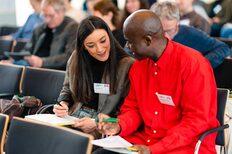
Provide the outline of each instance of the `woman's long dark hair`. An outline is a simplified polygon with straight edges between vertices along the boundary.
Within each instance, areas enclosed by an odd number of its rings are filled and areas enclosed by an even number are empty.
[[[70,70],[70,75],[74,75],[73,81],[71,81],[73,85],[73,89],[72,89],[75,94],[74,94],[78,100],[79,101],[84,103],[90,101],[93,95],[92,88],[93,84],[92,71],[89,58],[88,53],[84,46],[84,40],[96,29],[104,29],[107,33],[109,35],[110,43],[110,51],[109,58],[106,62],[105,68],[103,76],[104,81],[106,81],[106,76],[110,77],[109,78],[110,84],[110,94],[114,94],[116,93],[117,83],[117,68],[119,60],[125,57],[130,55],[126,54],[122,48],[115,39],[112,33],[107,25],[103,20],[99,18],[94,16],[90,16],[82,21],[79,26],[77,32],[76,47],[76,51],[75,51],[71,61],[70,64],[71,69]]]

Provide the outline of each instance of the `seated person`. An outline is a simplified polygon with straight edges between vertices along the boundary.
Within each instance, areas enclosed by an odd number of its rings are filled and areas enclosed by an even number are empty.
[[[137,59],[129,71],[130,87],[129,93],[122,104],[118,118],[119,123],[111,123],[103,122],[103,118],[109,117],[101,112],[99,115],[99,130],[104,134],[109,135],[113,135],[117,134],[133,144],[138,149],[140,154],[193,154],[195,146],[200,135],[207,130],[219,126],[216,116],[217,110],[217,92],[216,85],[212,68],[209,63],[198,51],[168,39],[165,37],[162,25],[158,16],[150,10],[139,10],[130,15],[124,22],[123,31],[129,47]],[[216,154],[215,145],[216,133],[212,133],[202,142],[199,154]],[[104,153],[104,149],[97,149],[94,154]]]
[[[161,2],[153,5],[150,10],[157,14],[159,16],[164,29],[165,36],[170,39],[174,41],[182,44],[197,50],[203,54],[210,62],[213,68],[215,68],[221,64],[223,62],[224,58],[230,55],[230,48],[224,43],[216,39],[211,37],[199,30],[192,27],[181,25],[179,25],[179,11],[177,5],[173,2]]]
[[[14,61],[9,60],[1,61],[0,63],[11,63],[35,67],[39,67],[57,69],[65,69],[67,61],[75,47],[75,35],[78,24],[75,21],[68,17],[65,17],[65,13],[64,4],[63,0],[42,0],[42,13],[46,22],[34,30],[32,38],[30,42],[26,44],[25,51],[30,51],[32,55],[24,57],[24,60]]]
[[[117,43],[112,34],[112,33],[106,23],[100,18],[94,16],[90,16],[82,21],[77,31],[77,44],[76,49],[70,57],[66,71],[66,75],[63,88],[58,99],[61,105],[54,105],[53,111],[58,116],[64,117],[70,114],[81,119],[76,120],[75,128],[81,130],[86,133],[92,133],[96,139],[100,137],[96,130],[97,126],[95,121],[91,120],[91,118],[95,118],[101,112],[110,115],[114,117],[117,116],[118,111],[129,89],[129,83],[128,72],[134,60],[133,58],[126,54],[122,47]]]
[[[28,18],[25,24],[16,32],[10,35],[4,36],[1,37],[4,39],[10,39],[19,40],[17,39],[28,41],[31,39],[34,29],[36,28],[44,22],[44,20],[42,16],[40,15],[41,9],[41,1],[43,0],[30,0],[30,3],[33,9],[34,9],[34,13],[31,14]]]
[[[206,19],[201,16],[196,12],[194,10],[193,5],[193,1],[195,0],[176,0],[177,5],[180,11],[180,23],[185,25],[192,26],[196,28],[200,29],[205,32],[209,34],[210,34],[211,28],[209,23]]]

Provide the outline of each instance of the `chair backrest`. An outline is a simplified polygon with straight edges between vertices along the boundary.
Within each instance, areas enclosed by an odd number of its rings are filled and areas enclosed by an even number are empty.
[[[228,58],[224,59],[223,63],[215,69],[214,68],[214,73],[217,85],[217,87],[222,88],[232,89],[232,68],[231,70],[232,66],[232,58]]]
[[[24,73],[22,81],[21,90],[22,95],[27,96],[34,96],[38,98],[42,101],[43,105],[52,104],[56,103],[56,101],[58,97],[63,86],[63,84],[65,76],[65,71],[54,70],[50,69],[45,69],[29,67],[26,67]]]
[[[25,46],[28,42],[29,41],[22,40],[19,40],[15,41],[15,42],[12,48],[12,52],[18,52],[22,50],[22,48],[23,50]]]
[[[0,60],[8,58],[4,55],[4,52],[6,51],[10,52],[13,46],[13,40],[8,40],[0,39]]]
[[[1,26],[0,29],[0,36],[8,35],[13,33],[17,31],[19,28],[20,27],[10,26]]]
[[[0,154],[3,154],[4,148],[5,138],[8,125],[9,121],[9,116],[4,114],[3,114],[0,113],[0,148],[1,148],[0,150]]]
[[[219,120],[220,124],[220,125],[224,125],[224,119],[226,106],[227,100],[229,96],[229,90],[227,89],[221,88],[217,88],[217,119]],[[225,144],[225,138],[224,131],[219,131],[216,140],[216,144],[219,145],[224,146]]]
[[[232,45],[232,40],[227,38],[217,37],[215,38],[223,42],[229,46],[231,49]]]
[[[12,65],[8,65],[0,64],[0,94],[8,94],[12,95],[14,94],[18,94],[20,93],[19,89],[20,85],[20,82],[22,74],[24,67],[20,66]]]
[[[85,154],[90,154],[92,149],[91,141],[94,138],[90,135],[68,128],[50,125],[20,118],[14,117],[11,123],[8,133],[8,137],[5,149],[6,154],[78,154],[76,153]]]

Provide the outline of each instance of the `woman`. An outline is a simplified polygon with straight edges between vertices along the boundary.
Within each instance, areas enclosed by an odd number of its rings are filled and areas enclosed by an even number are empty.
[[[101,0],[101,1],[95,4],[93,8],[93,15],[99,17],[105,21],[109,27],[117,41],[119,42],[122,47],[124,47],[126,43],[126,39],[125,41],[122,30],[117,28],[119,24],[119,13],[117,8],[114,3],[110,0]]]
[[[58,116],[64,117],[70,114],[79,118],[74,126],[76,128],[81,130],[86,133],[91,133],[97,138],[95,131],[97,127],[93,118],[97,117],[98,113],[104,113],[115,117],[124,99],[127,94],[129,85],[128,72],[134,60],[134,59],[127,55],[114,38],[112,33],[106,23],[98,17],[90,16],[82,21],[79,26],[77,34],[76,49],[71,56],[68,62],[64,84],[63,88],[58,99],[59,105],[54,105],[53,111]]]

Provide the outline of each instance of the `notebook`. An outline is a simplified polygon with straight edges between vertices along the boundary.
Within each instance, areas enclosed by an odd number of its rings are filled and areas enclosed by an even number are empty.
[[[54,125],[59,126],[64,126],[71,125],[75,124],[75,119],[77,119],[77,118],[72,116],[68,116],[63,118],[59,117],[54,114],[34,114],[36,115],[31,115],[25,116],[25,119],[27,119],[43,122]]]

